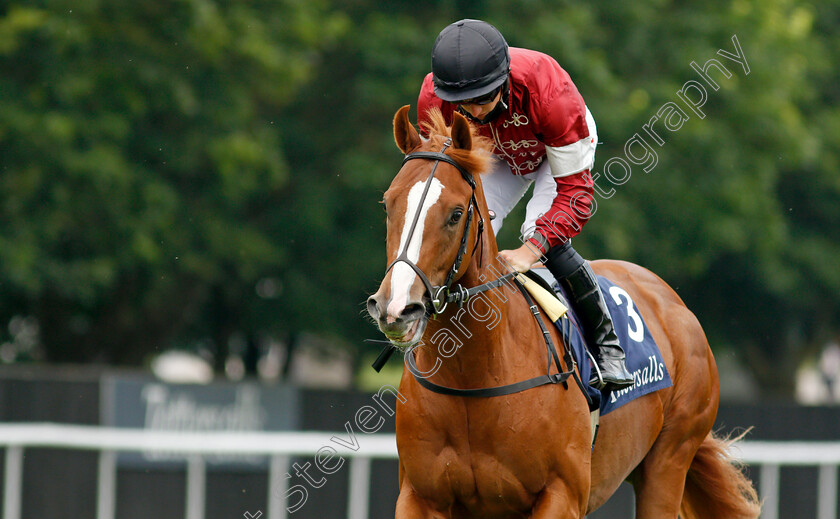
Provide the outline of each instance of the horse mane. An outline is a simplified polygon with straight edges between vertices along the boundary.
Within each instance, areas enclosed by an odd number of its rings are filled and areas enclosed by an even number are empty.
[[[462,149],[447,148],[445,152],[469,172],[474,174],[479,174],[488,170],[492,156],[493,144],[491,140],[479,134],[474,124],[470,123],[469,125],[472,142],[472,148],[468,150]],[[427,120],[421,123],[422,132],[429,137],[424,140],[423,148],[436,151],[441,149],[446,141],[451,137],[451,132],[440,109],[435,107],[428,110],[427,114]]]

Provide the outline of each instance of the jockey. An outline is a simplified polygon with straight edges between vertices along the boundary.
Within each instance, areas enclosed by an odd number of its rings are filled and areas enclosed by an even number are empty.
[[[436,39],[432,54],[432,72],[425,77],[418,100],[418,122],[427,121],[429,108],[438,107],[449,125],[456,110],[478,126],[479,133],[494,141],[494,159],[490,171],[482,175],[484,194],[489,208],[495,215],[492,224],[494,234],[498,232],[505,218],[533,183],[534,191],[526,207],[526,219],[521,228],[524,245],[514,250],[502,250],[499,255],[517,271],[524,272],[543,256],[549,270],[566,289],[585,329],[586,340],[599,366],[588,383],[595,387],[615,390],[633,385],[633,376],[626,370],[625,358],[603,297],[590,266],[571,246],[571,238],[578,234],[591,215],[594,184],[591,175],[597,139],[595,122],[567,72],[551,57],[539,52],[509,46],[496,28],[484,21],[465,19],[445,27]]]

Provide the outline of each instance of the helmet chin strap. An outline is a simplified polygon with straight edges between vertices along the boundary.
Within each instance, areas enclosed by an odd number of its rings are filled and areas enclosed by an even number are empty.
[[[509,106],[507,101],[508,101],[510,94],[509,80],[506,80],[503,88],[501,97],[492,111],[487,114],[484,118],[480,119],[473,116],[468,111],[463,110],[461,106],[457,107],[459,112],[471,121],[480,125],[486,124],[494,120],[503,112],[508,110]]]

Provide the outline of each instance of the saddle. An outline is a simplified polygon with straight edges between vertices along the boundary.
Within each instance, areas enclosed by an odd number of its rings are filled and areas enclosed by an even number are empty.
[[[627,369],[636,378],[633,386],[616,391],[599,391],[586,384],[586,391],[591,400],[590,410],[599,409],[602,416],[643,395],[671,386],[672,382],[659,349],[627,291],[603,276],[596,276],[603,293],[621,344],[625,352]],[[569,318],[555,322],[580,368],[582,380],[589,380],[589,373],[594,363],[581,332],[581,326],[560,284],[556,282],[547,268],[537,267],[526,273],[527,277],[555,296],[561,304],[570,309],[564,314]]]

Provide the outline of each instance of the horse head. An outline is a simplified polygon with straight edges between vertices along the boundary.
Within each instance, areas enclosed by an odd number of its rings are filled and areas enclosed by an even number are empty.
[[[382,198],[386,213],[388,270],[377,291],[367,300],[367,310],[380,329],[395,346],[404,349],[417,344],[422,337],[430,316],[443,311],[450,288],[470,271],[477,254],[495,256],[495,240],[488,240],[489,229],[483,229],[489,220],[478,173],[487,167],[491,156],[488,142],[477,135],[474,128],[459,114],[455,113],[451,127],[447,127],[439,111],[430,111],[430,123],[424,126],[430,138],[423,140],[408,118],[409,106],[404,106],[396,114],[394,120],[394,135],[398,147],[406,156],[401,168]]]

